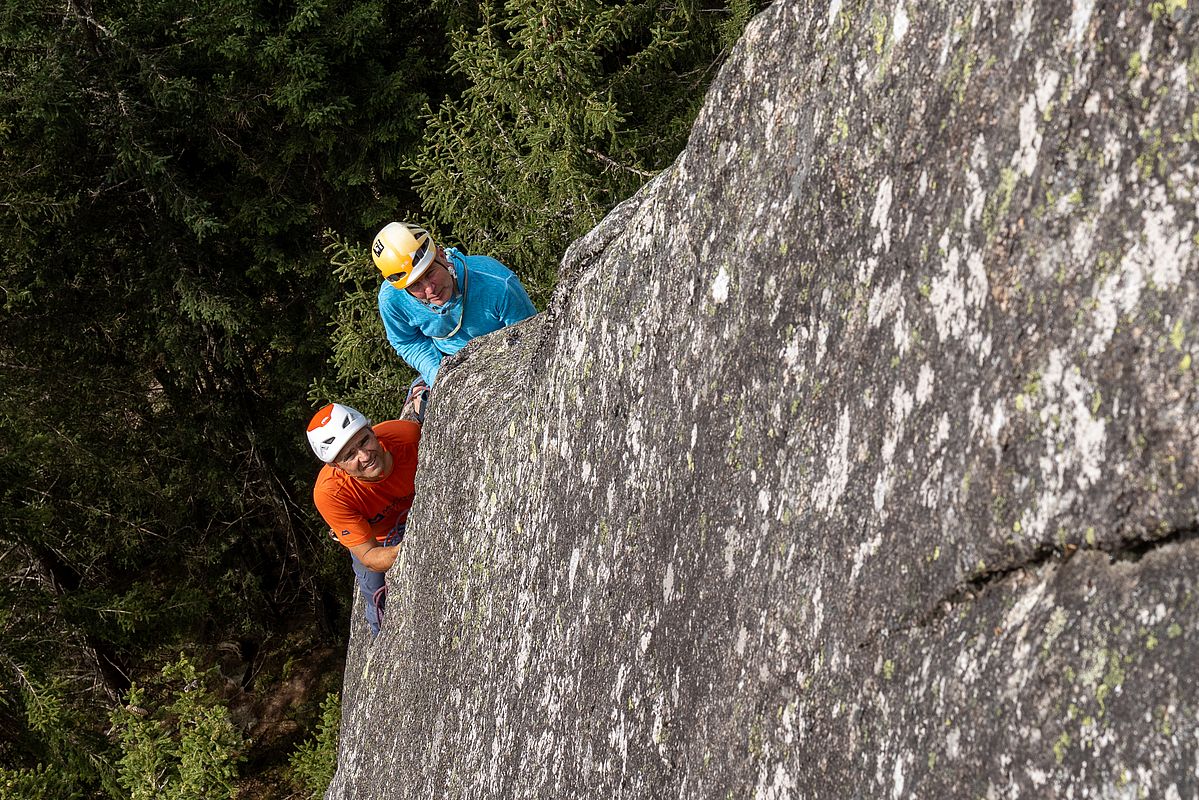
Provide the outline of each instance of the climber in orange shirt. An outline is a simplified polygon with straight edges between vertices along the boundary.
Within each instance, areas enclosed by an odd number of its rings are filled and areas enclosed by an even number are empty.
[[[414,481],[421,427],[418,421],[392,420],[373,426],[359,411],[333,402],[319,410],[308,424],[307,438],[314,452],[325,464],[320,471],[313,492],[316,507],[338,541],[349,550],[359,588],[366,600],[366,618],[373,635],[378,636],[385,593],[385,573],[397,559],[414,493]],[[418,411],[422,411],[423,395],[415,398]]]

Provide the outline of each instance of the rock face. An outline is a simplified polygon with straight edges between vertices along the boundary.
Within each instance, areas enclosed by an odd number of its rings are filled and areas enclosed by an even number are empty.
[[[1199,362],[1199,221],[1199,9],[1183,0],[1146,3],[953,1],[832,4],[777,3],[755,20],[713,86],[687,149],[672,166],[570,249],[548,312],[473,344],[442,378],[425,432],[417,501],[404,554],[390,575],[391,597],[383,634],[373,645],[357,632],[347,670],[339,770],[328,798],[1015,798],[1192,798],[1199,795],[1199,460]]]

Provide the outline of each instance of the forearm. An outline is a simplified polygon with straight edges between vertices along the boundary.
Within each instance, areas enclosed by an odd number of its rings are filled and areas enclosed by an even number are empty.
[[[436,346],[432,339],[425,335],[400,309],[393,306],[393,301],[389,301],[383,293],[380,297],[379,310],[388,340],[397,355],[422,376],[430,386],[444,354]]]
[[[370,570],[376,572],[386,572],[394,563],[399,553],[400,544],[395,546],[376,546],[356,555],[361,563]]]

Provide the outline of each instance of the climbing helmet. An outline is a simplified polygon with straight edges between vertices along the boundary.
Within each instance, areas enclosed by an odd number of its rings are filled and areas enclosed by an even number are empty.
[[[391,222],[382,229],[375,238],[371,247],[373,261],[385,278],[396,288],[403,289],[420,278],[436,256],[436,246],[426,229],[409,223]]]
[[[307,433],[308,441],[316,456],[326,463],[333,463],[340,452],[356,433],[370,424],[368,419],[355,409],[336,403],[330,403],[315,413],[308,426]]]

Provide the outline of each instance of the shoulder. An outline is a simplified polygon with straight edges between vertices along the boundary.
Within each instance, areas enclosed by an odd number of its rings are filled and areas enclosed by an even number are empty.
[[[321,468],[313,488],[313,499],[319,508],[341,504],[344,500],[343,493],[344,487],[342,474],[331,466],[327,464]]]
[[[392,420],[379,423],[373,426],[373,430],[378,438],[386,444],[405,445],[410,445],[418,443],[421,435],[421,427],[418,423],[408,420]]]
[[[401,311],[407,308],[406,300],[409,296],[404,290],[398,289],[386,281],[381,283],[378,292],[378,304],[380,308],[385,308],[391,310]]]
[[[471,272],[471,278],[480,277],[486,279],[494,279],[502,282],[515,277],[514,273],[502,263],[494,258],[484,255],[460,256]]]

